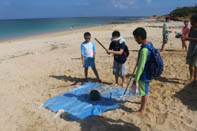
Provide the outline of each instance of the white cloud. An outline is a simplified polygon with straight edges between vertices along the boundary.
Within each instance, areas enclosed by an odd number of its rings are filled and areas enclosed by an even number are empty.
[[[91,5],[87,2],[78,2],[80,3],[75,3],[75,5],[80,6],[87,6]]]
[[[140,0],[111,0],[112,3],[115,8],[126,9],[133,5],[138,1]],[[148,3],[146,4],[151,4],[152,0],[144,0]]]
[[[2,4],[0,5],[6,6],[10,6],[12,4],[8,1],[4,1],[0,3]]]
[[[135,0],[111,0],[112,3],[115,8],[126,9],[130,6],[132,5],[137,1]]]
[[[151,4],[152,0],[147,0],[145,1],[149,4]]]

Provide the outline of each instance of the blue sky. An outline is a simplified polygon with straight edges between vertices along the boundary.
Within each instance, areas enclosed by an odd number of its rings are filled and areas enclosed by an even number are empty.
[[[161,15],[169,13],[171,11],[177,7],[179,7],[197,5],[197,0],[0,0],[0,19],[8,19],[27,18],[31,18],[66,17],[77,17],[82,16],[80,17],[89,16],[142,16]]]

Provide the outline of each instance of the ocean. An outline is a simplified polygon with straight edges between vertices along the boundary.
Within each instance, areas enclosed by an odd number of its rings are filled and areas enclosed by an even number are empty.
[[[82,28],[94,26],[104,25],[109,24],[128,23],[135,22],[135,21],[140,19],[140,17],[131,18],[129,17],[79,17],[75,18],[53,18],[33,19],[27,19],[7,20],[0,20],[0,40],[7,40],[15,38],[23,37],[48,33],[56,32],[61,31],[74,29],[78,28]]]

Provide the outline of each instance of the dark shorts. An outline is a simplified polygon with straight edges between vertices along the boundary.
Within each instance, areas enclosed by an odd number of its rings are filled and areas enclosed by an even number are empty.
[[[192,66],[197,67],[197,55],[188,57],[187,56],[186,63]]]
[[[163,44],[167,44],[168,42],[168,35],[163,35]]]

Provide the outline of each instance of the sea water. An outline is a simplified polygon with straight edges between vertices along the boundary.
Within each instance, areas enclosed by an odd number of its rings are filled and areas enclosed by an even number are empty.
[[[93,26],[105,25],[108,24],[125,23],[136,22],[134,21],[141,19],[138,17],[133,18],[125,17],[78,17],[76,18],[53,18],[33,19],[27,19],[7,20],[0,20],[0,40],[6,40],[15,38],[41,34],[55,32],[61,31],[74,29],[79,28],[83,28]]]

